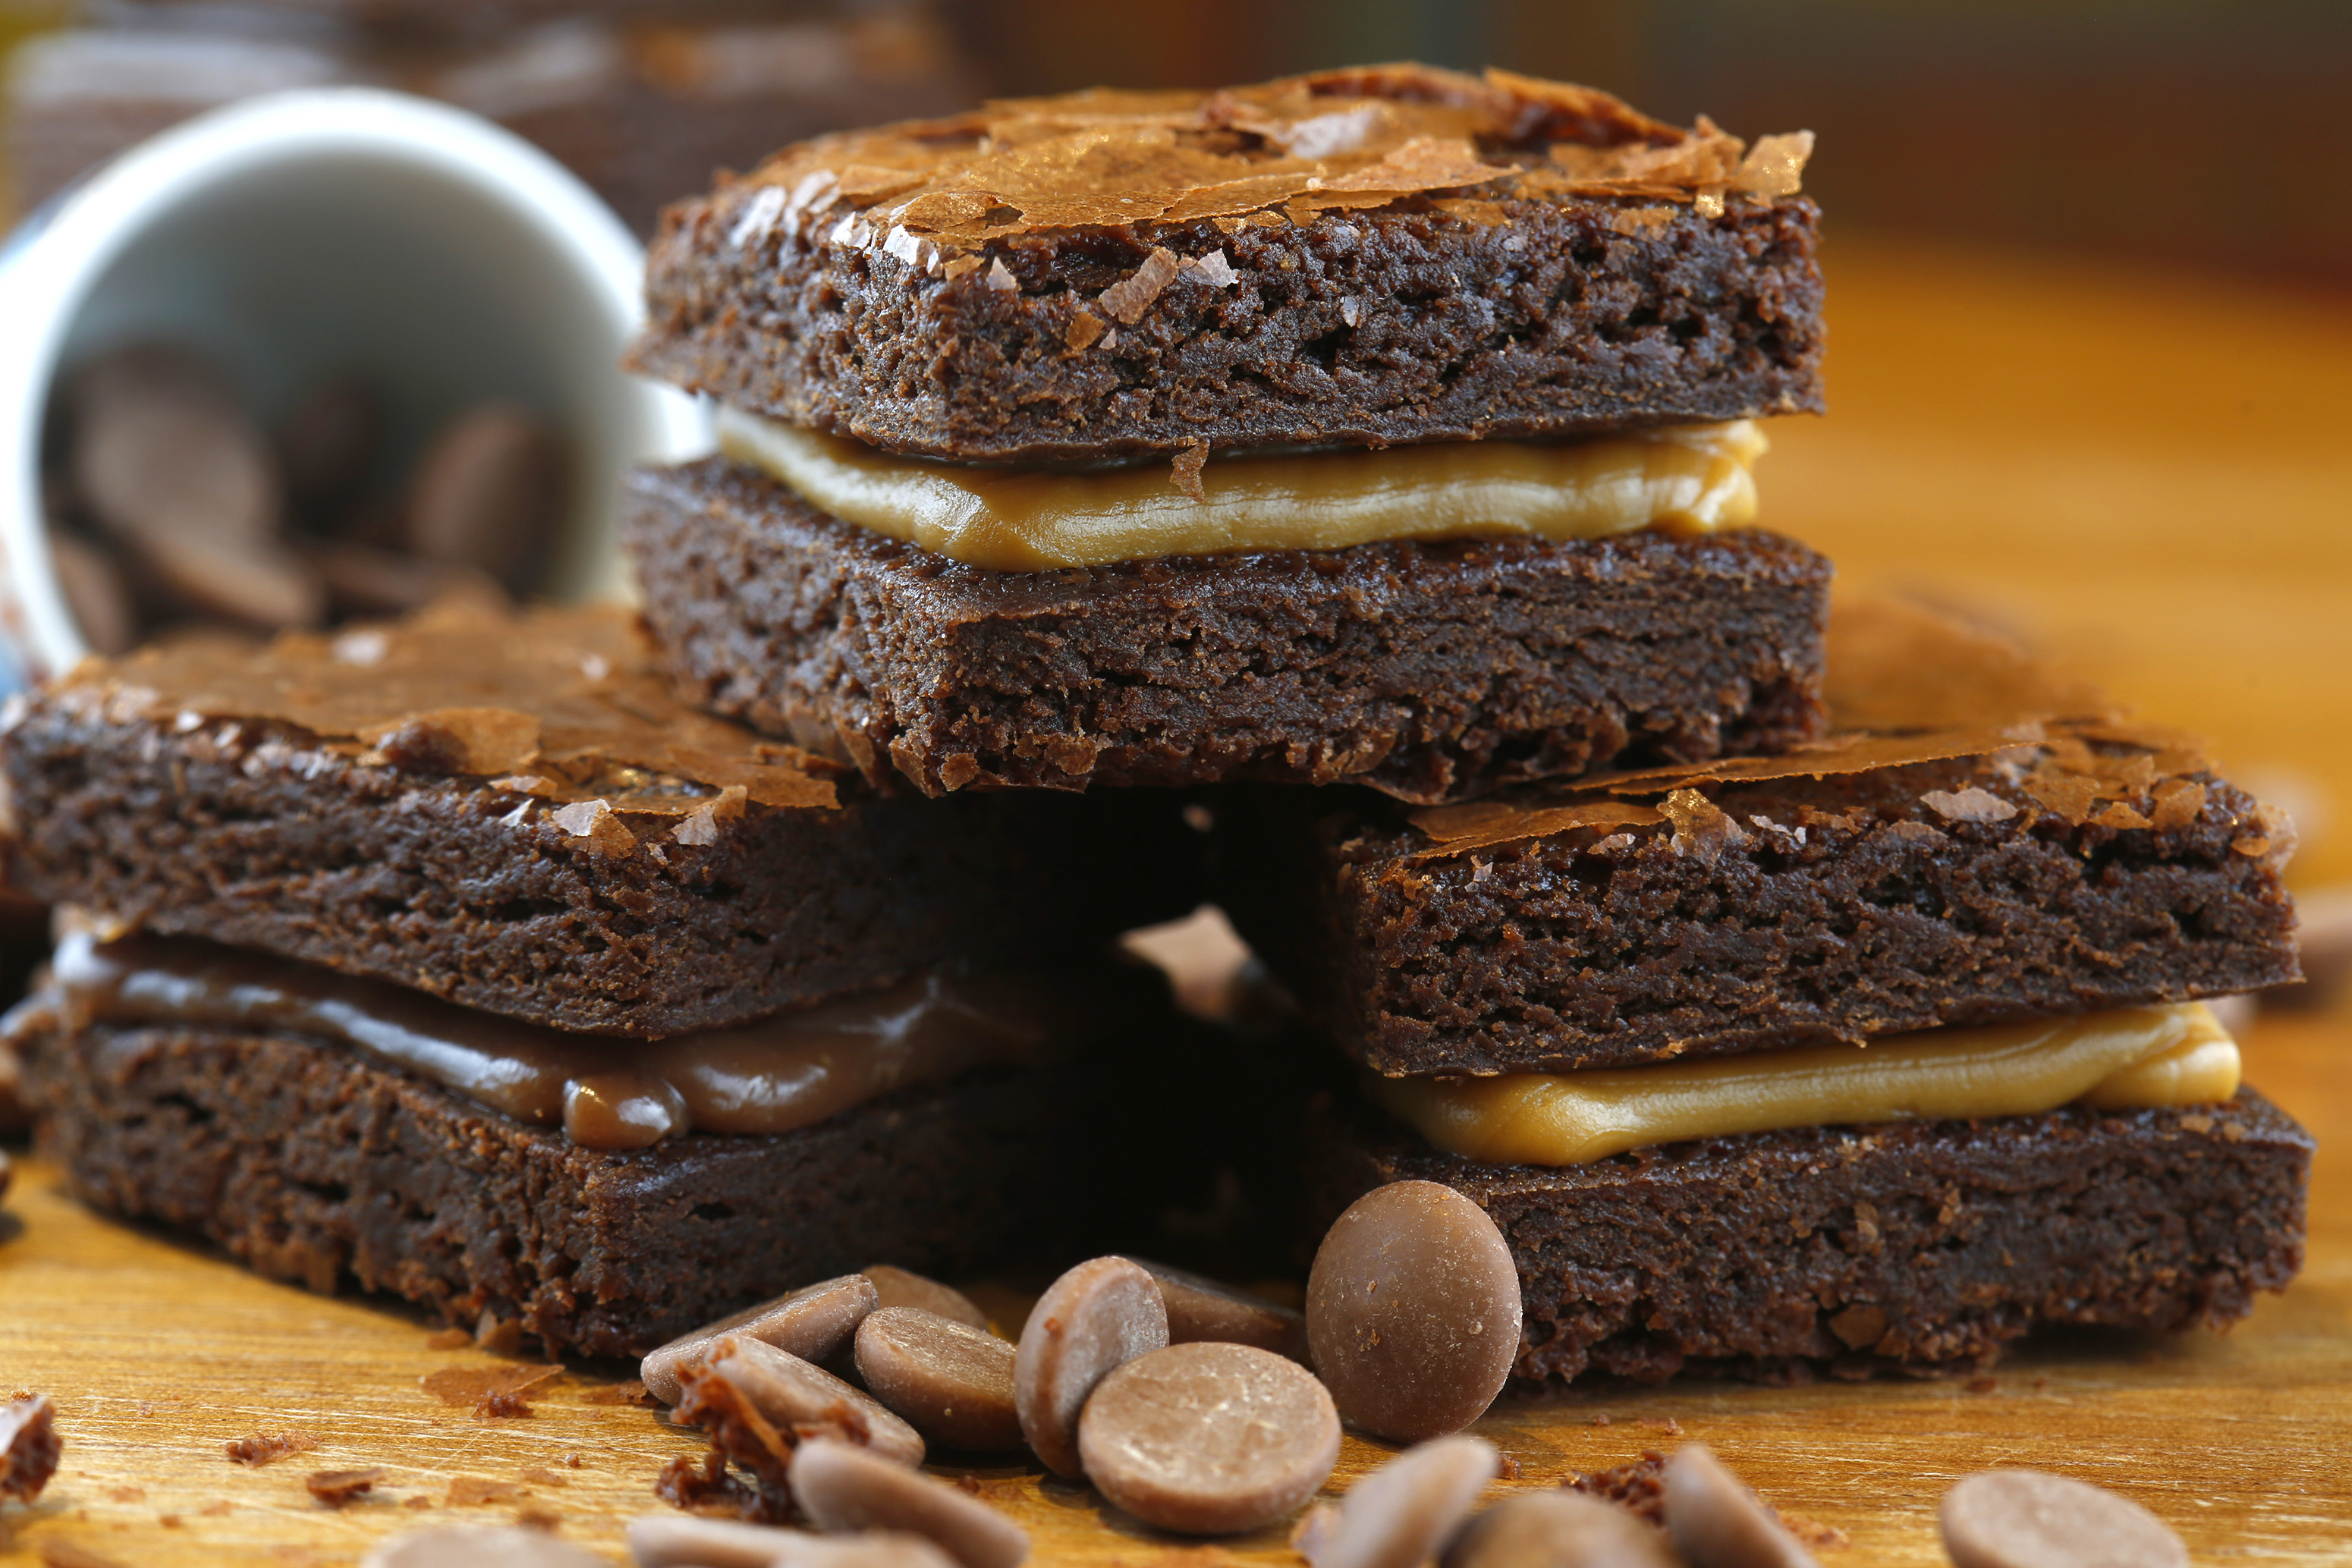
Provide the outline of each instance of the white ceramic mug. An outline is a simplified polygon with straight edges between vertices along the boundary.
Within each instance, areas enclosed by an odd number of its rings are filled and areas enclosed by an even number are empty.
[[[272,420],[313,384],[345,371],[364,373],[385,393],[394,451],[413,454],[444,419],[487,399],[520,400],[562,432],[573,458],[570,507],[543,578],[550,596],[569,601],[621,595],[626,583],[614,539],[621,474],[633,462],[684,460],[709,448],[709,418],[693,399],[621,372],[616,361],[641,317],[642,249],[615,216],[572,174],[526,141],[478,117],[420,98],[354,87],[290,92],[244,101],[187,121],[124,153],[30,219],[0,253],[0,637],[21,681],[63,671],[88,651],[52,570],[40,498],[42,433],[54,384],[79,361],[128,340],[162,337],[215,359],[260,417]]]

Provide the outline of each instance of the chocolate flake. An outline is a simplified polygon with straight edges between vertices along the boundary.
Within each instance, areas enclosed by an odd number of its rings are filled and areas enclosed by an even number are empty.
[[[2006,821],[2019,814],[2018,807],[1977,786],[1969,786],[1958,791],[1930,790],[1920,796],[1922,802],[1941,816],[1950,821],[1989,823]]]
[[[1138,323],[1154,300],[1179,274],[1181,265],[1174,254],[1163,247],[1155,247],[1135,273],[1100,293],[1097,302],[1116,321],[1129,325]]]
[[[377,1483],[388,1479],[389,1471],[380,1467],[363,1469],[315,1471],[306,1478],[306,1487],[312,1497],[327,1507],[340,1510],[360,1496],[370,1492]]]
[[[450,1366],[427,1375],[419,1379],[420,1386],[446,1405],[457,1407],[474,1407],[493,1396],[520,1394],[554,1377],[562,1370],[559,1367],[505,1364],[486,1366]]]

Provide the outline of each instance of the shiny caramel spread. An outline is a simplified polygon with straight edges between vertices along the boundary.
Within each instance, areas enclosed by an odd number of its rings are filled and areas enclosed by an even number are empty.
[[[1598,90],[1492,70],[1478,78],[1411,64],[1324,72],[1213,92],[1088,92],[994,102],[964,116],[830,135],[785,148],[724,192],[731,243],[748,249],[783,231],[805,242],[886,252],[917,268],[969,276],[989,243],[1039,231],[1150,224],[1312,224],[1326,214],[1426,198],[1451,215],[1484,225],[1508,222],[1507,200],[1619,199],[1638,226],[1644,203],[1689,204],[1712,216],[1729,200],[1767,200],[1796,193],[1813,141],[1810,131],[1764,137],[1752,149],[1703,120],[1688,131],[1654,119]],[[1180,258],[1167,252],[1166,277],[1130,282],[1148,298],[1183,270],[1199,270],[1213,287],[1232,281],[1222,255]],[[1120,299],[1106,300],[1110,317],[1129,320]]]
[[[1378,540],[1530,536],[1550,539],[1594,538],[1652,526],[1703,530],[1748,524],[1757,510],[1751,465],[1767,444],[1752,422],[1643,431],[1566,444],[1466,443],[1250,457],[1203,465],[1197,476],[1198,497],[1176,487],[1164,465],[1074,474],[980,468],[896,456],[855,442],[722,407],[719,441],[729,456],[764,471],[826,513],[974,566],[1003,570],[1038,570],[1172,556],[1279,549],[1331,549]]]
[[[1841,1045],[1560,1074],[1508,1074],[1481,1079],[1374,1079],[1371,1089],[1381,1103],[1443,1150],[1481,1162],[1558,1166],[1585,1164],[1625,1150],[1692,1139],[1809,1126],[2034,1114],[2080,1101],[2105,1110],[2226,1101],[2239,1086],[2240,1061],[2235,1043],[2202,1004],[2122,1009],[2011,1025],[1942,1029],[1882,1038],[1866,1045]]]
[[[810,1126],[898,1089],[935,1082],[981,1067],[1037,1065],[1064,1052],[1087,1020],[1083,991],[1032,973],[957,977],[938,973],[894,988],[746,1024],[646,1043],[563,1032],[454,1005],[404,988],[184,938],[137,936],[103,944],[86,929],[65,934],[53,957],[48,985],[11,1017],[18,1029],[47,1017],[113,1023],[286,1030],[356,1048],[522,1123],[562,1127],[574,1143],[595,1149],[635,1149],[682,1133],[780,1134]]]
[[[47,701],[108,724],[152,722],[184,734],[219,725],[278,724],[308,733],[303,747],[366,765],[482,778],[524,802],[538,798],[568,830],[620,851],[646,835],[620,826],[632,817],[688,844],[712,842],[722,825],[751,808],[831,808],[836,804],[832,765],[684,705],[654,670],[650,650],[631,612],[614,606],[517,611],[489,598],[453,597],[398,622],[352,627],[334,633],[287,632],[266,644],[217,631],[163,640],[116,659],[88,658],[48,689]]]

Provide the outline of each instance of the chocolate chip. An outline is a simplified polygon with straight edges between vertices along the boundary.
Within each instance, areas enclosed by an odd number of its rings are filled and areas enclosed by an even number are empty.
[[[361,1568],[606,1568],[603,1558],[540,1530],[519,1527],[455,1526],[406,1533],[383,1542],[362,1559]]]
[[[278,425],[276,446],[288,500],[296,511],[317,524],[354,499],[377,452],[383,423],[382,400],[373,383],[362,376],[345,374],[317,384],[291,408]]]
[[[1024,1443],[1014,1396],[1015,1349],[1009,1342],[936,1313],[907,1307],[885,1306],[868,1315],[857,1329],[855,1343],[856,1368],[871,1394],[934,1442],[955,1448],[991,1452],[1018,1449]]]
[[[1483,1511],[1466,1525],[1445,1552],[1441,1568],[1683,1568],[1663,1532],[1625,1508],[1570,1490],[1517,1494]]]
[[[12,1499],[28,1504],[36,1500],[57,1469],[63,1444],[55,1428],[53,1402],[44,1394],[21,1394],[0,1405],[0,1499]]]
[[[1676,1548],[1693,1568],[1815,1568],[1815,1561],[1736,1477],[1702,1444],[1682,1446],[1667,1459],[1663,1474],[1663,1505],[1665,1523]]]
[[[1416,1568],[1441,1551],[1473,1509],[1481,1491],[1497,1474],[1500,1458],[1493,1445],[1476,1437],[1456,1435],[1411,1448],[1357,1482],[1337,1506],[1314,1509],[1294,1537],[1294,1542],[1314,1568]]]
[[[307,561],[271,541],[247,546],[186,532],[160,532],[135,542],[135,555],[170,596],[193,612],[264,630],[314,626],[325,620],[327,599],[324,585]]]
[[[1168,1317],[1170,1343],[1216,1342],[1253,1345],[1303,1363],[1307,1359],[1305,1319],[1303,1313],[1198,1274],[1139,1258],[1129,1258],[1158,1281]]]
[[[1328,1480],[1339,1451],[1341,1428],[1330,1396],[1308,1371],[1275,1352],[1246,1344],[1193,1342],[1171,1345],[1131,1360],[1105,1377],[1083,1407],[1079,1450],[1087,1477],[1110,1502],[1150,1524],[1190,1533],[1226,1533],[1254,1529],[1286,1515],[1307,1500]]]
[[[1119,1365],[1168,1343],[1167,1316],[1158,1283],[1147,1271],[1123,1258],[1103,1257],[1078,1265],[1059,1277],[1036,1301],[1023,1330],[1016,1356],[1015,1396],[1023,1433],[1042,1461],[1059,1475],[1074,1479],[1084,1473],[1076,1444],[1080,1410],[1098,1383]]]
[[[959,1489],[839,1442],[819,1439],[803,1443],[793,1453],[788,1476],[795,1501],[820,1529],[835,1534],[867,1531],[900,1531],[928,1539],[965,1568],[1016,1568],[1029,1554],[1029,1537],[1009,1519]]]
[[[871,1533],[848,1537],[815,1535],[803,1531],[713,1519],[672,1515],[643,1515],[632,1521],[626,1535],[633,1561],[640,1568],[957,1568],[955,1563],[926,1540],[905,1534]]]
[[[1415,1441],[1458,1430],[1482,1415],[1503,1388],[1520,1349],[1522,1310],[1517,1268],[1498,1228],[1481,1207],[1449,1186],[1427,1181],[1403,1181],[1379,1187],[1359,1199],[1336,1221],[1318,1249],[1307,1285],[1306,1313],[1313,1365],[1329,1388],[1343,1417],[1370,1434],[1397,1441]]]
[[[131,592],[113,559],[81,538],[59,529],[51,529],[48,538],[51,566],[71,617],[92,651],[111,656],[126,651],[138,640],[139,620]]]
[[[678,1375],[681,1364],[702,1354],[716,1339],[731,1334],[769,1343],[812,1363],[830,1359],[849,1344],[860,1322],[879,1303],[876,1288],[865,1276],[853,1274],[824,1281],[745,1310],[683,1335],[646,1354],[639,1373],[647,1389],[666,1404],[676,1404],[680,1387]]]
[[[972,1300],[959,1291],[909,1271],[888,1265],[873,1265],[861,1271],[876,1285],[880,1308],[904,1307],[931,1312],[976,1329],[987,1330],[990,1326],[986,1314]]]
[[[711,1344],[705,1368],[733,1387],[766,1422],[782,1432],[804,1427],[830,1427],[892,1461],[910,1466],[921,1463],[926,1448],[918,1431],[862,1391],[802,1358],[758,1340],[729,1335]]]
[[[562,444],[540,418],[519,405],[501,403],[478,407],[454,420],[436,435],[414,474],[403,519],[404,540],[413,552],[429,560],[479,569],[519,591],[527,587],[539,552],[564,506],[565,462]]]
[[[106,531],[142,543],[152,537],[187,531],[225,545],[259,546],[275,537],[279,522],[279,487],[268,445],[240,407],[234,389],[201,357],[172,345],[148,343],[118,350],[79,369],[69,385],[71,435],[69,467],[77,494]]]
[[[1984,1472],[1966,1478],[1947,1491],[1938,1512],[1944,1543],[1956,1568],[2185,1568],[2190,1559],[2179,1539],[2161,1520],[2140,1505],[2095,1485],[2047,1472],[2006,1469]]]
[[[357,543],[336,543],[313,548],[307,558],[338,612],[355,615],[387,616],[404,614],[453,592],[467,590],[501,599],[505,596],[493,581],[478,572]]]

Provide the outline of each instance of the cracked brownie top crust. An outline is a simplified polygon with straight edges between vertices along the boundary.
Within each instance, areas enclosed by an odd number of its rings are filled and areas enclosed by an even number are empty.
[[[649,324],[634,350],[634,368],[751,412],[917,455],[994,464],[1085,462],[1214,449],[1539,437],[1821,409],[1822,284],[1814,256],[1818,210],[1798,193],[1811,134],[1768,136],[1750,147],[1707,123],[1678,129],[1591,89],[1491,71],[1482,77],[1396,65],[1323,73],[1211,93],[1084,92],[804,141],[667,213],[648,265]]]

